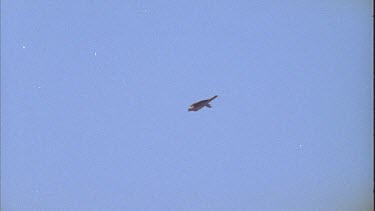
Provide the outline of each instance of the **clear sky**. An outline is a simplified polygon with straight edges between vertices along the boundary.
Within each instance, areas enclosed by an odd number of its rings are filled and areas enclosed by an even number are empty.
[[[2,0],[1,9],[1,211],[43,210],[200,210],[204,211],[233,210],[372,210],[373,162],[373,75],[373,2],[369,0],[291,1],[204,1],[176,1],[70,0],[52,1]],[[220,96],[212,102],[213,108],[204,108],[197,112],[187,112],[189,105],[197,101],[209,98],[214,95]]]

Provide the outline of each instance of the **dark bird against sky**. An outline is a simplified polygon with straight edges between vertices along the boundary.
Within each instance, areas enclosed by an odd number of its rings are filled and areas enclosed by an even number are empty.
[[[197,102],[193,104],[189,107],[188,111],[197,111],[206,106],[207,107],[211,108],[212,107],[209,103],[213,100],[218,97],[216,94],[215,96],[209,99],[204,100]]]

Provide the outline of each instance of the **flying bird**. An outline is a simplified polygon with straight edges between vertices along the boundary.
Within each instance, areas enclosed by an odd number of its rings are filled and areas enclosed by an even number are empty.
[[[209,103],[213,100],[219,96],[216,95],[212,97],[212,98],[200,101],[193,104],[188,108],[188,111],[197,111],[206,106],[207,107],[211,108],[212,107]]]

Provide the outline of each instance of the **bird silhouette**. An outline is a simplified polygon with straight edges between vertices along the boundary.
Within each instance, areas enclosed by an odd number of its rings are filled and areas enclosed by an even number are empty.
[[[209,103],[213,100],[219,96],[216,95],[212,97],[212,98],[200,101],[193,104],[188,108],[188,111],[197,111],[203,108],[203,107],[207,107],[211,108],[212,107]]]

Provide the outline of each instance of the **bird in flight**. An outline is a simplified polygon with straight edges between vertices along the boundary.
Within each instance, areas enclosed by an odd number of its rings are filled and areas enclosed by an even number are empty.
[[[212,98],[200,101],[193,104],[188,108],[188,111],[197,111],[206,106],[207,107],[211,108],[212,107],[209,103],[213,100],[219,96],[216,95],[212,97]]]

